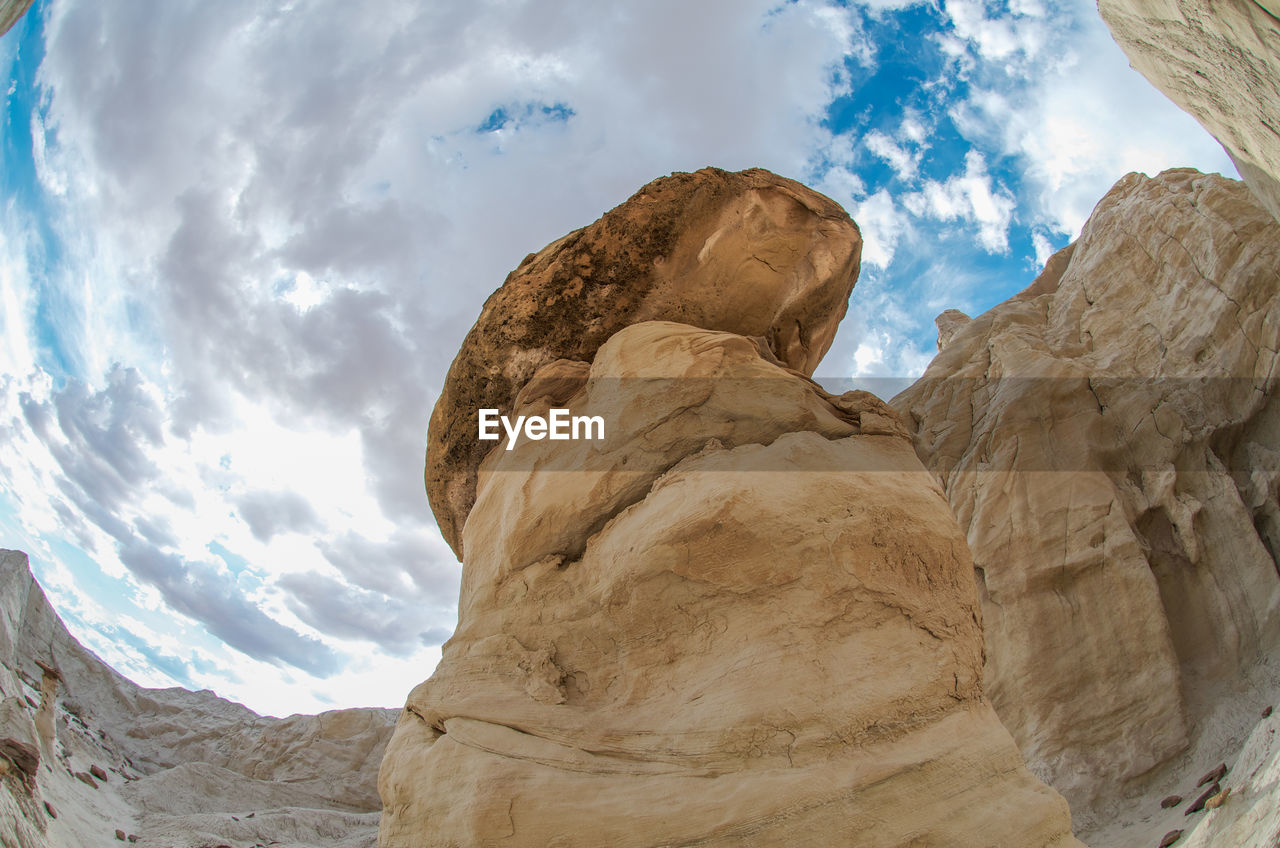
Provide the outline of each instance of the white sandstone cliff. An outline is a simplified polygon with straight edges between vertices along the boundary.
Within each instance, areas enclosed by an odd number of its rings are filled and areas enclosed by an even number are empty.
[[[1280,343],[1280,227],[1239,182],[1177,169],[1153,179],[1132,173],[1100,201],[1077,242],[1060,252],[1027,291],[960,326],[949,320],[941,349],[921,380],[891,402],[915,430],[917,452],[941,482],[973,552],[985,620],[987,693],[1033,769],[1069,799],[1082,838],[1096,846],[1156,843],[1165,831],[1196,826],[1184,813],[1196,794],[1195,777],[1234,752],[1275,696],[1280,642],[1280,407],[1274,398]],[[1236,809],[1276,793],[1256,787],[1233,796]],[[1188,795],[1186,804],[1161,810],[1161,796]]]
[[[1272,215],[1280,221],[1280,0],[1098,0],[1098,10],[1133,66],[1157,88],[1195,118],[1224,145],[1246,183]]]
[[[283,719],[265,718],[205,691],[141,689],[111,669],[72,639],[31,576],[25,553],[0,550],[0,740],[9,739],[40,752],[33,775],[26,775],[0,750],[0,844],[7,848],[91,848],[119,845],[116,829],[142,846],[275,845],[297,848],[367,848],[375,842],[379,806],[375,789],[376,772],[395,716],[393,710],[353,709]],[[39,732],[42,683],[49,679],[41,664],[59,673],[55,697],[47,709],[52,735]]]

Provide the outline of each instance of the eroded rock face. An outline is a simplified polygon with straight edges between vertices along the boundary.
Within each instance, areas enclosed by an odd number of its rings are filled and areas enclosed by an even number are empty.
[[[396,715],[392,710],[354,709],[277,719],[261,716],[206,691],[142,689],[115,672],[71,637],[32,577],[24,553],[0,550],[0,737],[40,752],[35,774],[20,784],[0,773],[0,844],[22,848],[73,848],[111,843],[113,829],[146,837],[144,844],[201,845],[236,841],[240,844],[302,844],[319,848],[370,848],[375,840],[379,804],[375,777]]]
[[[462,556],[462,528],[475,498],[475,471],[490,445],[476,440],[476,411],[483,407],[511,411],[518,392],[541,366],[559,359],[589,363],[599,347],[619,329],[647,320],[668,320],[762,339],[783,364],[810,375],[832,340],[858,272],[861,242],[857,228],[837,203],[799,184],[759,169],[735,173],[706,169],[655,180],[595,223],[562,238],[527,258],[489,299],[451,367],[430,423],[425,479],[429,498],[444,539]]]
[[[590,442],[522,441],[492,450],[480,464],[475,501],[463,530],[465,556],[459,624],[434,675],[411,693],[386,754],[378,783],[384,804],[379,843],[384,848],[444,846],[863,845],[1075,845],[1065,802],[1031,775],[982,694],[981,622],[967,547],[938,485],[920,465],[902,424],[886,405],[864,392],[831,397],[760,338],[668,321],[648,321],[617,329],[586,363],[562,360],[546,363],[516,395],[512,414],[535,414],[553,406],[606,420],[606,439]]]
[[[1151,179],[1131,173],[1100,202],[1076,243],[1059,254],[1027,291],[958,328],[918,383],[891,402],[914,426],[918,454],[939,477],[973,552],[986,627],[986,691],[1034,770],[1067,796],[1081,826],[1089,824],[1095,805],[1134,790],[1207,730],[1199,722],[1236,680],[1277,645],[1280,622],[1280,509],[1280,407],[1272,400],[1280,337],[1280,227],[1239,182],[1178,169]]]
[[[32,4],[34,0],[0,0],[0,35],[4,34],[17,23],[20,18],[26,13]]]
[[[943,350],[957,332],[972,320],[969,316],[960,310],[948,309],[936,317],[935,322],[938,330],[937,345],[938,350]]]
[[[1198,121],[1224,145],[1247,184],[1273,216],[1280,220],[1280,1],[1271,0],[1098,0],[1098,9],[1134,68]]]

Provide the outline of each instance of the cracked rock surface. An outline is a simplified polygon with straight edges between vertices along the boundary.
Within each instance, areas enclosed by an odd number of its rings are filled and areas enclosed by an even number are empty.
[[[1132,65],[1169,98],[1194,117],[1226,148],[1244,181],[1276,219],[1280,221],[1280,0],[1098,0],[1099,11]]]
[[[1183,168],[1151,178],[1130,173],[1100,201],[1077,242],[1058,253],[1028,290],[954,330],[922,379],[891,402],[914,429],[918,454],[942,484],[973,552],[985,625],[987,693],[1033,769],[1069,799],[1081,838],[1095,845],[1089,831],[1115,822],[1117,805],[1147,789],[1166,795],[1182,785],[1168,775],[1220,756],[1255,723],[1276,675],[1266,665],[1280,637],[1280,408],[1274,397],[1280,330],[1280,227],[1241,183]]]

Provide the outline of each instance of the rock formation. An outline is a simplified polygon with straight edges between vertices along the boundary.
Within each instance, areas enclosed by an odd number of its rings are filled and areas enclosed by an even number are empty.
[[[0,0],[0,37],[9,31],[29,9],[34,0]]]
[[[1204,801],[1205,814],[1184,827],[1184,836],[1177,842],[1178,848],[1216,848],[1220,846],[1246,846],[1274,844],[1280,833],[1280,749],[1276,737],[1280,722],[1268,714],[1249,734],[1233,764],[1219,783],[1213,785],[1220,790]]]
[[[1105,827],[1115,804],[1137,791],[1179,792],[1194,799],[1183,774],[1249,731],[1267,694],[1259,664],[1280,641],[1280,407],[1274,400],[1280,330],[1280,227],[1239,182],[1178,169],[1153,179],[1130,173],[1103,198],[1075,243],[1059,253],[1027,291],[960,326],[948,320],[949,337],[921,380],[891,402],[915,430],[917,453],[941,481],[974,555],[986,634],[988,695],[1035,772],[1067,796],[1080,827]]]
[[[918,462],[898,416],[866,392],[831,397],[808,378],[842,313],[859,253],[855,227],[832,203],[758,170],[737,176],[707,170],[653,183],[605,219],[528,259],[489,302],[452,369],[432,419],[433,455],[454,457],[449,474],[475,481],[474,503],[447,501],[463,531],[464,568],[458,627],[432,677],[411,693],[380,771],[382,848],[443,846],[864,845],[1076,845],[1063,799],[1031,776],[982,693],[982,638],[972,561],[940,488]],[[554,406],[607,421],[604,439],[581,442],[520,439],[513,449],[474,446],[478,394],[512,414],[542,414]],[[587,283],[544,270],[589,265],[592,279],[609,279],[609,256],[643,256],[645,273],[620,275],[598,309],[565,311],[561,293],[577,297]],[[510,321],[583,343],[570,351],[490,330]],[[706,214],[702,202],[653,199],[716,197]],[[730,303],[747,306],[729,329]]]
[[[1098,9],[1134,68],[1198,121],[1224,145],[1247,184],[1273,216],[1280,220],[1280,0],[1098,0]]]
[[[861,238],[839,205],[795,182],[758,169],[735,173],[707,168],[696,175],[678,174],[654,181],[598,221],[530,254],[489,299],[452,364],[430,422],[425,478],[429,498],[443,537],[462,558],[462,528],[475,497],[475,469],[491,444],[476,440],[476,410],[493,407],[509,414],[518,393],[540,367],[559,359],[589,363],[598,348],[619,329],[647,320],[669,320],[766,339],[769,347],[785,365],[810,374],[830,345],[858,272]]]
[[[376,772],[396,714],[392,710],[353,709],[283,719],[265,718],[207,692],[141,689],[109,668],[70,637],[30,574],[25,554],[0,550],[0,806],[0,846],[7,848],[83,848],[116,844],[114,830],[140,837],[139,846],[181,846],[273,844],[311,848],[368,848],[375,842],[378,817]],[[36,753],[36,770],[25,778],[5,764],[18,764],[6,750],[5,739]]]

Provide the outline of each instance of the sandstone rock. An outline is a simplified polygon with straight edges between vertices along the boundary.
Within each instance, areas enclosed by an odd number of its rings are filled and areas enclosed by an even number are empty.
[[[1253,728],[1233,763],[1232,772],[1236,777],[1230,792],[1230,802],[1221,804],[1211,814],[1194,819],[1194,828],[1187,832],[1182,848],[1220,848],[1224,846],[1269,846],[1280,831],[1280,747],[1277,743],[1274,727],[1264,719]],[[1215,798],[1227,794],[1225,790]]]
[[[130,806],[145,815],[156,817],[221,813],[228,814],[261,809],[302,808],[320,810],[334,806],[332,802],[314,793],[284,781],[254,780],[234,771],[200,762],[184,763],[132,782],[123,794]]]
[[[1206,800],[1204,805],[1206,810],[1216,809],[1224,804],[1230,796],[1232,791],[1230,787],[1228,787]]]
[[[1182,802],[1183,798],[1179,795],[1171,795],[1164,798],[1161,802],[1161,807],[1167,809],[1175,807]]]
[[[918,383],[891,402],[915,427],[917,454],[940,478],[973,552],[986,628],[986,691],[1032,767],[1071,801],[1078,829],[1095,820],[1093,806],[1139,787],[1154,769],[1186,749],[1196,733],[1220,732],[1199,721],[1222,691],[1278,644],[1280,595],[1276,556],[1280,548],[1280,411],[1272,392],[1280,332],[1280,226],[1234,181],[1180,169],[1150,179],[1132,173],[1103,198],[1074,245],[1060,253],[1030,289],[963,326],[934,360]]]
[[[1198,121],[1224,145],[1247,184],[1273,216],[1280,220],[1280,1],[1265,0],[1098,0],[1098,8],[1134,68]]]
[[[938,330],[937,345],[938,350],[941,351],[958,331],[972,320],[969,316],[959,310],[949,309],[938,315],[935,321]]]
[[[396,714],[391,710],[355,709],[281,719],[262,717],[207,692],[141,689],[106,666],[69,636],[30,574],[25,555],[0,550],[0,736],[13,736],[35,746],[41,737],[26,705],[29,691],[50,681],[46,667],[61,674],[61,697],[51,690],[43,712],[59,727],[58,750],[73,763],[119,763],[126,780],[99,783],[90,772],[69,773],[63,766],[38,771],[37,793],[24,807],[0,790],[0,833],[15,832],[18,848],[75,848],[102,843],[102,822],[136,819],[160,845],[253,844],[292,844],[320,848],[371,848],[376,838],[379,801],[376,791],[376,772]],[[266,808],[271,813],[239,824],[227,816]],[[53,818],[59,818],[55,839],[46,833]],[[89,767],[105,782],[108,770],[96,765]]]
[[[9,31],[27,11],[35,0],[0,0],[0,36]]]
[[[96,765],[91,765],[89,772],[92,776],[101,781],[106,782],[108,779],[107,775],[104,769]]]
[[[604,443],[527,441],[485,457],[464,535],[466,553],[458,627],[434,675],[411,693],[380,773],[382,848],[502,844],[516,846],[788,845],[1073,845],[1065,803],[1030,775],[981,691],[982,638],[968,550],[938,486],[920,465],[893,411],[863,392],[832,398],[801,374],[773,361],[773,349],[741,335],[658,320],[628,326],[597,349],[586,373],[553,362],[514,404],[523,413],[554,402],[577,413],[605,413],[611,422]]]
[[[21,772],[29,777],[35,776],[39,763],[39,752],[33,745],[11,738],[2,738],[0,742],[0,756],[12,763]]]
[[[1218,782],[1221,778],[1225,776],[1228,770],[1225,763],[1221,763],[1202,776],[1198,782],[1197,787],[1203,786],[1210,783]]]
[[[1170,831],[1162,838],[1159,844],[1159,848],[1168,848],[1178,842],[1184,832],[1183,830],[1179,829]]]
[[[61,672],[55,667],[47,664],[38,658],[34,658],[34,663],[42,672],[40,687],[41,701],[33,720],[39,737],[42,750],[47,758],[52,759],[56,738],[56,725],[54,719],[57,693],[62,680]]]
[[[1202,811],[1205,807],[1207,802],[1222,791],[1221,786],[1215,782],[1207,789],[1184,811],[1184,815],[1190,815]]]
[[[508,414],[522,388],[540,367],[559,359],[588,363],[601,345],[619,329],[647,320],[666,320],[763,339],[774,355],[789,367],[810,375],[832,340],[858,272],[861,242],[857,228],[837,204],[801,185],[759,169],[735,173],[706,169],[655,180],[596,222],[558,240],[525,259],[488,301],[451,367],[430,421],[425,479],[429,498],[444,539],[462,556],[462,527],[474,501],[476,468],[492,443],[476,440],[478,408],[496,408]]]

